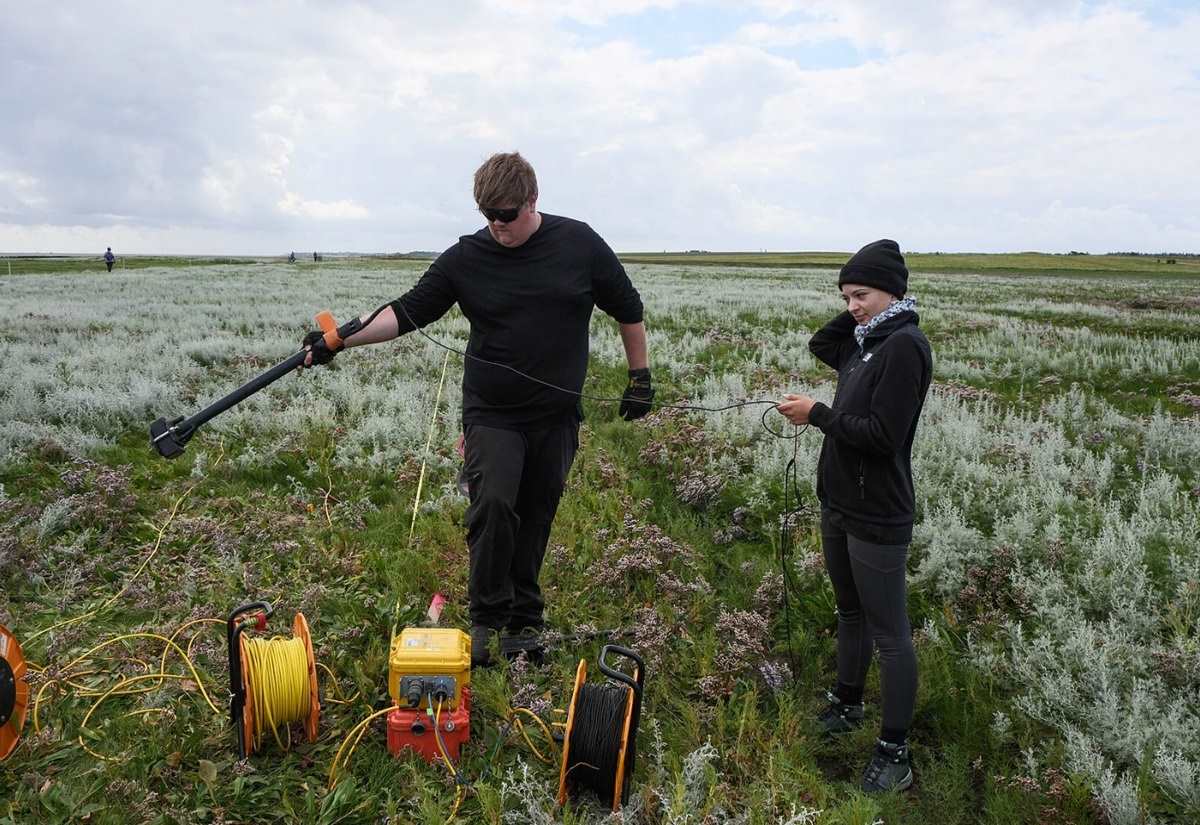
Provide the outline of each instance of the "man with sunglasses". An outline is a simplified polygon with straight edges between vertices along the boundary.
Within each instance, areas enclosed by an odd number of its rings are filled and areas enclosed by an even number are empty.
[[[471,324],[462,388],[466,483],[471,497],[467,515],[472,664],[488,665],[490,640],[501,630],[501,649],[510,656],[522,651],[539,658],[544,604],[538,581],[552,522],[577,448],[582,411],[579,397],[587,370],[590,318],[596,306],[617,321],[629,368],[629,381],[618,412],[631,421],[648,414],[654,395],[649,370],[641,299],[611,248],[585,222],[538,212],[535,171],[519,153],[494,154],[474,174],[474,198],[488,225],[462,238],[438,257],[414,287],[399,298],[337,330],[343,345],[331,351],[318,331],[304,338],[312,353],[305,365],[328,363],[338,349],[386,341],[440,319],[456,302]]]

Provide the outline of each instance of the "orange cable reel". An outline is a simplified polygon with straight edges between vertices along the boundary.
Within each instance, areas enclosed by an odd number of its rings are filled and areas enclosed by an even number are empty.
[[[5,626],[0,625],[0,761],[6,759],[17,746],[25,719],[29,698],[29,685],[25,680],[27,665],[18,640]]]
[[[247,636],[249,630],[263,631],[273,610],[269,603],[260,601],[241,605],[231,613],[227,621],[227,637],[230,671],[230,717],[238,737],[239,756],[244,759],[261,750],[265,733],[269,731],[279,742],[278,727],[294,723],[303,723],[307,741],[315,742],[318,735],[320,711],[319,691],[310,629],[304,615],[299,612],[293,617],[293,637],[264,639]]]
[[[586,660],[580,660],[568,709],[563,741],[557,801],[562,806],[573,792],[586,789],[592,791],[615,812],[627,801],[636,757],[636,738],[639,722],[645,675],[644,661],[633,650],[615,645],[605,645],[600,652],[599,668],[609,681],[599,685],[588,684]],[[620,656],[633,663],[632,675],[610,665],[607,660],[611,653]]]

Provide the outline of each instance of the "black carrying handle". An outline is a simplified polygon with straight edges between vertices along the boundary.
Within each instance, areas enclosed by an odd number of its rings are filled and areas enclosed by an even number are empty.
[[[628,779],[633,774],[636,758],[636,737],[639,723],[646,668],[641,657],[631,649],[619,645],[607,644],[602,647],[599,659],[599,668],[604,675],[629,687],[632,691],[634,696],[629,739],[627,745],[625,768],[626,781],[622,783],[621,803],[625,804],[628,798],[630,786]],[[633,677],[618,669],[609,665],[606,660],[610,652],[626,658],[635,664]]]
[[[642,693],[645,675],[645,666],[641,657],[631,649],[612,644],[607,644],[602,647],[599,659],[599,668],[603,674],[630,687],[639,701]],[[634,678],[624,672],[609,665],[606,660],[610,652],[621,656],[630,660],[636,665]]]
[[[240,620],[244,615],[254,612],[261,613],[264,621],[272,615],[274,608],[266,601],[256,601],[239,606],[230,613],[227,622],[227,639],[230,681],[230,719],[237,733],[240,759],[246,759],[246,745],[242,721],[245,704],[245,692],[242,685],[242,665],[239,640],[241,635],[249,626]]]

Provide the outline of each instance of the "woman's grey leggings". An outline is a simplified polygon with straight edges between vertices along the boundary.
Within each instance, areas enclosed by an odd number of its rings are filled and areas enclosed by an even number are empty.
[[[822,532],[824,556],[836,599],[838,620],[837,653],[838,682],[859,688],[864,685],[874,643],[879,652],[882,700],[882,728],[894,736],[908,729],[912,720],[917,686],[917,666],[907,611],[905,573],[907,545],[881,545],[862,540],[831,524],[827,514],[822,514]]]

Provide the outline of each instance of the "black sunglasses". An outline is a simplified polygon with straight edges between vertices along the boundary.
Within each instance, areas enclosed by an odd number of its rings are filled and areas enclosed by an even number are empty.
[[[507,223],[516,220],[520,212],[520,207],[504,208],[498,208],[480,207],[480,211],[489,222],[496,221]]]

